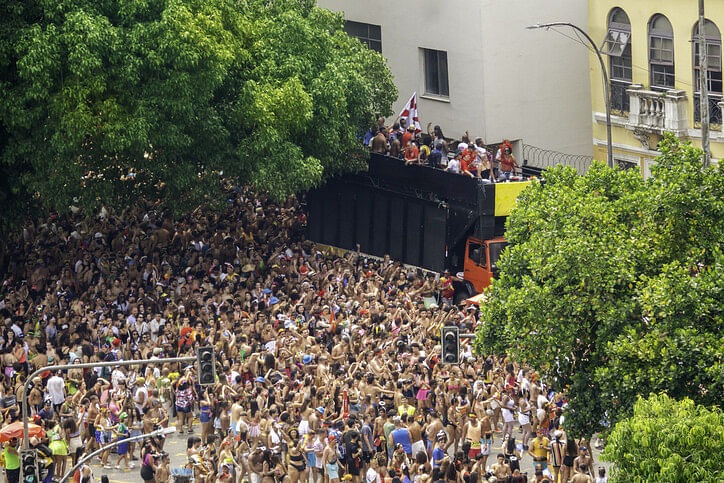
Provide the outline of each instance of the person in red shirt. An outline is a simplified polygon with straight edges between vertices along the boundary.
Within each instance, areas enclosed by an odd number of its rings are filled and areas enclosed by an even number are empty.
[[[414,134],[414,130],[415,130],[413,126],[409,126],[405,132],[402,136],[402,144],[403,148],[406,148],[407,146],[413,138]]]
[[[477,154],[475,148],[470,146],[462,151],[461,162],[461,170],[462,174],[466,175],[472,178],[480,178],[480,173],[477,158]]]
[[[415,164],[419,164],[419,151],[416,145],[412,142],[408,142],[408,143],[404,150],[405,165]]]
[[[507,140],[501,147],[496,157],[499,162],[499,179],[503,180],[505,179],[509,179],[516,174],[515,168],[518,167],[517,163],[512,153],[512,146]]]

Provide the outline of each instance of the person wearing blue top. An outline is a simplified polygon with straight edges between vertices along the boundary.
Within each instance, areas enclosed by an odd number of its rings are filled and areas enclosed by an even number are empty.
[[[445,450],[444,450],[446,439],[446,434],[444,430],[440,430],[436,436],[436,442],[432,454],[432,459],[433,469],[440,467],[445,456]]]
[[[391,433],[392,443],[394,448],[397,444],[401,444],[403,449],[408,456],[412,456],[412,447],[409,432],[407,428],[403,426],[403,422],[401,417],[394,417],[393,421],[395,425],[395,429]]]

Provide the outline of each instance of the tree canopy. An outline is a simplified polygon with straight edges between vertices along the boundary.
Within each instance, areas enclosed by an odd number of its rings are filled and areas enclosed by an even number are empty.
[[[695,404],[689,399],[677,401],[663,394],[640,399],[635,403],[632,416],[618,423],[608,439],[608,444],[600,459],[614,463],[610,479],[610,483],[649,482],[677,482],[681,481],[716,482],[724,480],[724,413],[718,408],[709,409]]]
[[[511,244],[500,261],[500,277],[491,286],[488,303],[482,308],[482,325],[476,342],[479,352],[509,352],[547,375],[556,390],[565,390],[569,396],[568,428],[577,434],[592,434],[629,415],[638,395],[667,390],[673,398],[689,397],[702,405],[719,404],[724,393],[724,335],[721,331],[724,313],[724,176],[717,166],[703,168],[700,151],[667,135],[660,144],[661,153],[647,181],[637,172],[613,170],[597,164],[582,178],[569,168],[559,167],[545,172],[546,183],[532,185],[523,192],[507,222],[506,237]]]
[[[102,205],[123,206],[140,198],[158,200],[179,212],[206,203],[223,202],[220,177],[266,190],[278,198],[313,186],[329,176],[363,167],[365,159],[357,136],[379,115],[389,115],[397,92],[383,58],[343,32],[342,16],[315,6],[315,0],[7,0],[0,9],[0,176],[0,196],[5,205],[21,216],[31,210],[65,210],[72,204],[90,212]]]

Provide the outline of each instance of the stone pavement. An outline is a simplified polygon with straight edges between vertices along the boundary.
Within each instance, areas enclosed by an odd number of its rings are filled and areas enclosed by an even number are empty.
[[[116,470],[117,454],[110,454],[109,461],[113,469],[104,469],[97,458],[94,458],[91,464],[97,482],[102,475],[107,475],[111,483],[137,483],[142,481],[140,474],[140,461],[135,461],[135,468],[128,470]],[[181,435],[177,433],[173,433],[168,436],[164,449],[169,453],[171,463],[170,468],[182,467],[187,463],[186,450],[188,434]],[[529,455],[523,453],[522,448],[518,447],[522,457],[521,466],[521,473],[528,473],[529,482],[534,479],[534,467],[532,459]],[[502,438],[501,433],[496,433],[494,447],[488,460],[488,466],[496,461],[496,455],[503,452],[502,447]],[[594,471],[600,466],[606,467],[608,475],[611,466],[607,463],[598,462],[600,451],[593,445]],[[194,422],[195,436],[200,436],[200,429],[199,422]],[[514,434],[517,442],[521,440],[521,430],[515,429]],[[134,451],[138,455],[138,447]]]

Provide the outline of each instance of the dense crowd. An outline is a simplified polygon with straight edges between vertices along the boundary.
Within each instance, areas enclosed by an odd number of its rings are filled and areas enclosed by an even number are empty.
[[[505,356],[476,356],[468,342],[463,343],[461,365],[440,364],[439,330],[452,323],[468,333],[477,329],[477,307],[453,306],[451,279],[412,270],[386,258],[379,261],[355,252],[340,256],[322,253],[304,238],[306,217],[296,198],[279,205],[250,190],[229,187],[225,212],[198,210],[176,222],[150,204],[116,213],[104,210],[92,219],[72,212],[27,225],[8,240],[0,303],[4,327],[0,344],[3,375],[0,398],[3,429],[22,418],[19,406],[21,387],[30,373],[47,365],[157,358],[158,363],[141,366],[117,366],[44,372],[33,379],[29,399],[31,421],[45,430],[30,440],[42,463],[44,482],[64,475],[83,454],[107,447],[98,457],[104,468],[137,468],[143,481],[170,482],[172,472],[162,436],[121,444],[112,452],[108,444],[173,424],[187,439],[188,468],[196,482],[304,483],[337,483],[341,480],[372,483],[454,483],[548,481],[591,482],[595,470],[587,442],[562,432],[566,395],[552,392],[534,371]],[[168,357],[193,356],[197,346],[215,346],[218,383],[199,387],[194,365],[163,362]],[[9,439],[0,457],[8,483],[19,481],[18,439]],[[85,463],[74,476],[76,481],[94,481],[94,466]],[[533,459],[536,474],[521,475],[521,461]]]
[[[362,141],[373,152],[405,160],[406,165],[415,165],[426,166],[474,178],[487,183],[510,180],[522,174],[519,166],[512,152],[514,148],[508,139],[498,146],[486,146],[480,137],[473,139],[467,131],[458,139],[446,138],[440,126],[436,125],[432,130],[432,123],[428,124],[426,134],[412,126],[408,126],[405,118],[398,119],[392,126],[385,126],[385,119],[380,116],[376,125],[367,132]]]

